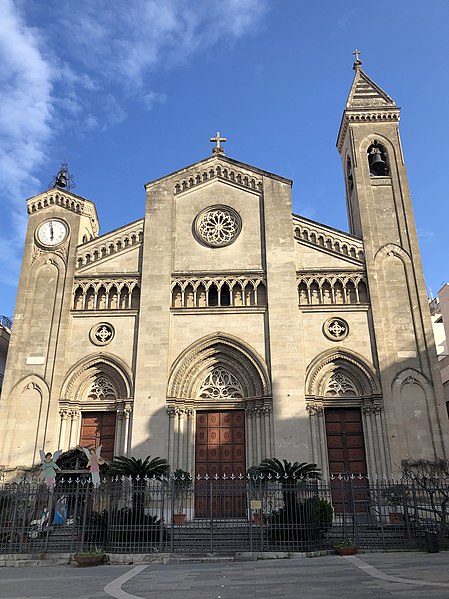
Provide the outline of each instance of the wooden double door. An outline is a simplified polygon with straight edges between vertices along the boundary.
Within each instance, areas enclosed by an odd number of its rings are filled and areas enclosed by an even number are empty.
[[[102,445],[102,450],[101,454],[105,459],[112,460],[114,455],[114,449],[116,426],[116,412],[83,412],[82,416],[80,440],[80,445],[89,448],[96,448]]]
[[[368,511],[368,483],[365,477],[367,473],[366,457],[361,410],[357,408],[325,408],[325,420],[328,456],[330,475],[336,477],[344,475],[346,479],[335,478],[331,480],[333,504],[336,512],[341,512],[354,509],[359,513]],[[350,474],[363,476],[363,478],[347,478]]]
[[[199,478],[195,485],[195,517],[215,517],[222,518],[243,517],[246,512],[245,483],[246,466],[245,453],[245,412],[241,410],[229,411],[197,411],[196,417],[195,468],[195,473]],[[244,479],[239,479],[240,474]]]

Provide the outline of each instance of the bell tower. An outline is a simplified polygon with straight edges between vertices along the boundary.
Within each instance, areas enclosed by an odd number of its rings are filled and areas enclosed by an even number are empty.
[[[354,65],[355,75],[343,115],[336,146],[341,154],[346,186],[347,206],[350,232],[363,240],[370,295],[372,328],[384,401],[383,405],[384,441],[390,453],[390,469],[395,472],[404,458],[433,458],[446,456],[448,448],[448,418],[445,412],[443,391],[435,350],[419,248],[399,131],[400,108],[362,69],[362,64],[357,50]]]
[[[70,313],[77,246],[98,235],[99,225],[95,206],[92,202],[74,194],[72,190],[74,185],[65,162],[52,182],[49,190],[27,200],[28,222],[13,324],[0,405],[0,465],[11,464],[28,467],[38,462],[40,449],[56,451],[58,440],[55,436],[59,396],[61,386],[66,348],[70,335]]]

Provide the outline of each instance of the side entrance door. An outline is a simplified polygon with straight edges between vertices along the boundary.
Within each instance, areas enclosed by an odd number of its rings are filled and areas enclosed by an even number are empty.
[[[197,411],[196,417],[195,468],[195,474],[201,478],[195,481],[195,516],[202,518],[212,517],[223,518],[243,517],[246,512],[245,483],[246,466],[245,461],[245,412],[240,410],[214,412],[210,411]],[[203,479],[207,474],[208,480]],[[240,474],[244,479],[239,479]]]
[[[335,511],[340,513],[349,509],[351,510],[355,508],[357,512],[366,512],[368,508],[368,484],[365,477],[367,473],[365,447],[361,412],[360,408],[325,408],[325,420],[329,468],[330,474],[335,476],[352,474],[357,475],[364,475],[363,479],[349,479],[341,480],[337,478],[331,481],[333,503]]]

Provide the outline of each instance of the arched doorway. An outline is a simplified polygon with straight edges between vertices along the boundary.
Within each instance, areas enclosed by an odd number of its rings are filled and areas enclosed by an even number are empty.
[[[239,339],[219,333],[201,340],[186,349],[172,365],[168,386],[167,409],[169,420],[169,460],[173,467],[189,471],[195,478],[196,497],[195,512],[196,516],[212,515],[222,517],[242,516],[246,508],[241,486],[234,482],[245,477],[247,467],[259,463],[262,458],[272,455],[271,392],[267,370],[262,358]],[[222,491],[219,498],[206,493],[212,479],[234,481],[220,484]]]
[[[112,459],[114,455],[127,455],[129,449],[130,431],[130,420],[132,412],[131,377],[125,366],[112,356],[90,356],[73,367],[67,376],[63,389],[63,398],[59,403],[60,426],[59,431],[59,446],[66,451],[78,445],[90,448],[102,447],[102,456],[107,459]]]

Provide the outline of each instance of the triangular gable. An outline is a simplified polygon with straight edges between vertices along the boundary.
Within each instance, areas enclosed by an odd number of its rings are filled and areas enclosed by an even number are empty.
[[[355,72],[355,76],[353,82],[348,98],[346,106],[347,109],[356,108],[385,107],[389,106],[394,107],[396,106],[395,101],[375,83],[358,67]]]
[[[293,182],[291,180],[247,164],[238,161],[221,154],[215,154],[210,157],[193,164],[157,179],[146,184],[144,188],[148,189],[166,180],[173,180],[175,184],[175,193],[180,193],[188,190],[197,185],[207,182],[211,179],[217,177],[249,189],[253,189],[261,191],[262,177],[267,177],[285,183],[291,187]]]

